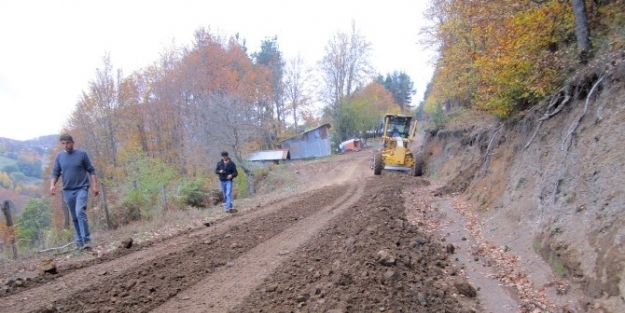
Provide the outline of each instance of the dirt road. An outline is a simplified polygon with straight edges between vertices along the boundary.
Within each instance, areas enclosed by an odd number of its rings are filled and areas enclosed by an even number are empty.
[[[241,212],[215,221],[208,227],[196,228],[169,239],[91,258],[64,268],[55,276],[31,281],[25,288],[13,290],[0,298],[0,312],[335,312],[469,312],[478,307],[474,290],[462,279],[448,273],[453,257],[441,244],[408,222],[404,200],[406,188],[419,188],[428,182],[402,173],[385,172],[382,176],[372,177],[368,167],[368,152],[343,156],[316,179],[308,184],[304,192],[271,202],[260,207],[242,208]]]

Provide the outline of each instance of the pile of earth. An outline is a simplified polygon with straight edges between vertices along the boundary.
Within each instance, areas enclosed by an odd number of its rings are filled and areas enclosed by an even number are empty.
[[[368,178],[365,196],[351,208],[344,212],[313,240],[297,251],[295,255],[261,285],[256,292],[233,311],[236,312],[464,312],[472,312],[477,305],[475,300],[476,291],[463,278],[455,277],[456,272],[447,273],[451,260],[450,251],[406,221],[402,188],[404,183],[425,184],[418,178],[408,179],[385,172],[383,176]]]

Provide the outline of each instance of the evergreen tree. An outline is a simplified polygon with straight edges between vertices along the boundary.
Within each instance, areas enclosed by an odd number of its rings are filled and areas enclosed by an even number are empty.
[[[271,72],[271,82],[273,98],[273,103],[275,110],[278,128],[277,133],[281,132],[285,127],[285,117],[287,112],[284,105],[284,90],[282,82],[284,75],[285,62],[281,51],[280,51],[276,36],[263,40],[261,44],[261,50],[252,55],[256,64],[264,66]]]
[[[395,71],[392,73],[388,73],[384,79],[382,75],[379,75],[376,79],[376,81],[384,86],[393,96],[394,101],[400,108],[403,113],[410,105],[412,101],[412,97],[415,93],[414,84],[410,77],[405,72],[401,71]]]

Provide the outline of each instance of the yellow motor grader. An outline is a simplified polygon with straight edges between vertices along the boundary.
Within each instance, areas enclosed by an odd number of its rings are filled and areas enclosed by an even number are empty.
[[[383,129],[382,134],[383,147],[379,150],[374,152],[372,166],[375,175],[381,175],[383,169],[388,170],[397,170],[410,171],[413,176],[422,176],[424,161],[420,154],[415,156],[410,149],[412,143],[413,143],[417,128],[417,122],[411,123],[413,116],[392,114],[386,114],[381,124]]]

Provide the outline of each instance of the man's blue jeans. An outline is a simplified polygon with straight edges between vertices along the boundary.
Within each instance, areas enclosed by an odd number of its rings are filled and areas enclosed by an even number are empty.
[[[81,189],[69,190],[63,190],[63,195],[65,202],[67,205],[73,221],[75,232],[75,240],[78,245],[82,245],[86,243],[90,243],[90,235],[88,221],[86,212],[88,197],[88,188],[79,188]]]
[[[232,206],[232,180],[226,180],[224,181],[220,181],[220,185],[224,198],[224,207],[225,211],[231,210]]]

